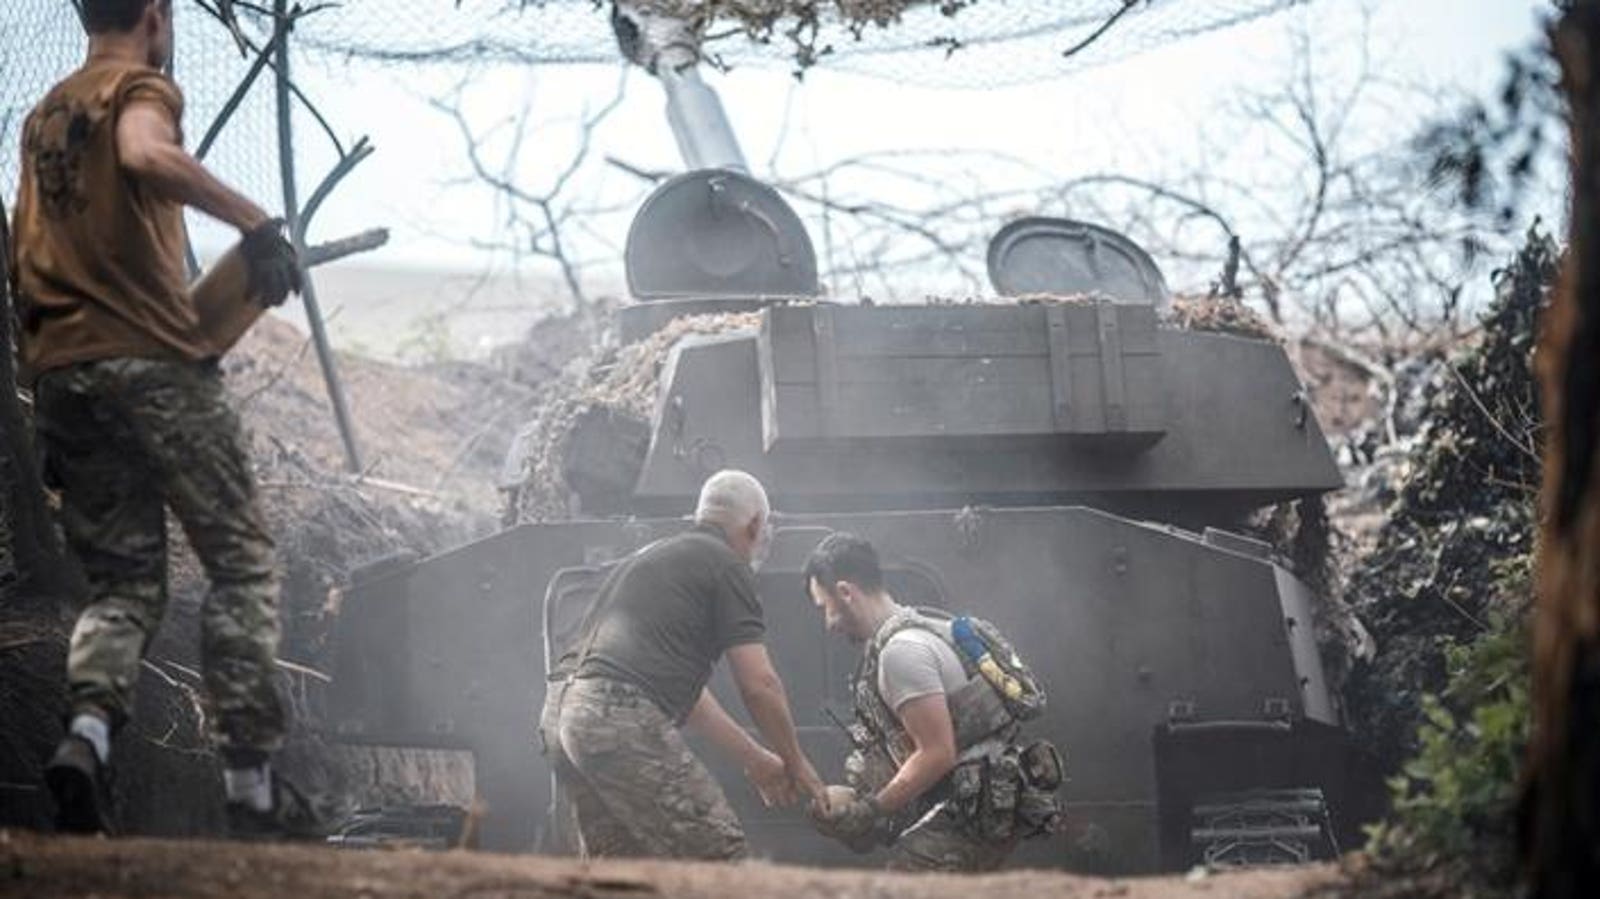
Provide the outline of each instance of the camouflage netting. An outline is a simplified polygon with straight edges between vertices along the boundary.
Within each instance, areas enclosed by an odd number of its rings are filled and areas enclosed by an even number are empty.
[[[942,86],[974,88],[1049,79],[1289,9],[1301,0],[1145,0],[1129,6],[1118,0],[654,0],[704,19],[705,52],[720,64],[803,66],[817,63],[872,76]],[[460,69],[491,63],[618,65],[621,61],[604,2],[593,0],[343,0],[337,3],[298,4],[315,10],[297,24],[293,43],[304,60],[347,69],[369,66],[433,64]],[[63,0],[5,0],[0,9],[0,192],[14,193],[17,157],[13,151],[23,116],[46,90],[81,62],[84,37],[71,4]],[[185,90],[188,129],[197,140],[224,107],[252,63],[208,10],[218,6],[205,0],[178,0],[176,73]],[[275,144],[276,109],[267,78],[246,96],[206,160],[212,168],[256,198],[281,196]],[[299,111],[297,154],[303,178],[322,173],[331,162],[313,120]],[[266,16],[235,2],[243,34],[260,47],[271,33]],[[1063,56],[1115,15],[1119,22],[1083,51]],[[360,134],[365,126],[355,120],[337,125]]]
[[[1239,300],[1227,297],[1209,296],[1174,296],[1160,315],[1161,325],[1187,331],[1222,333],[1257,339],[1280,340],[1280,336],[1266,320]],[[1059,295],[1054,294],[1026,294],[1004,301],[1032,305],[1088,305],[1105,301],[1107,297],[1097,294]]]
[[[1530,234],[1528,243],[1509,267],[1496,275],[1497,299],[1484,320],[1480,343],[1459,357],[1440,361],[1433,377],[1425,380],[1419,431],[1405,438],[1405,464],[1388,467],[1397,489],[1373,550],[1357,562],[1349,580],[1349,598],[1376,641],[1376,655],[1356,667],[1344,691],[1356,731],[1391,773],[1415,752],[1424,695],[1444,692],[1449,649],[1501,630],[1522,615],[1531,599],[1530,576],[1540,469],[1541,422],[1532,365],[1537,320],[1557,271],[1558,251],[1548,237]]]
[[[1194,297],[1174,297],[1165,316],[1166,321],[1176,327],[1186,330],[1225,333],[1244,337],[1277,340],[1279,336],[1268,322],[1240,301],[1225,297],[1198,296]]]
[[[942,15],[952,17],[978,0],[636,0],[635,7],[675,18],[710,23],[721,21],[738,23],[754,36],[770,35],[772,29],[781,25],[796,27],[817,27],[828,16],[833,15],[852,28],[860,29],[870,25],[884,27],[898,22],[908,10],[920,6],[934,8]]]
[[[782,63],[800,69],[819,64],[900,80],[972,88],[1050,78],[1288,9],[1299,0],[1085,0],[637,0],[636,4],[692,22],[708,58],[721,66]],[[603,0],[461,0],[447,13],[428,0],[346,0],[337,7],[306,21],[304,42],[325,51],[385,62],[511,60],[522,63],[613,62],[618,56]]]
[[[687,316],[676,320],[644,340],[576,359],[562,376],[547,387],[542,409],[516,441],[523,451],[519,481],[508,497],[507,523],[562,520],[574,513],[573,490],[567,475],[568,445],[580,423],[606,417],[618,423],[609,429],[613,433],[626,429],[636,435],[642,426],[648,439],[648,422],[654,412],[661,373],[673,347],[685,336],[720,334],[758,328],[758,313]]]

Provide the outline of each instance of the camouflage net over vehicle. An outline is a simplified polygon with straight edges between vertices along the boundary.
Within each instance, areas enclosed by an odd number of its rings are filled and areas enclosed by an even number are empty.
[[[1277,340],[1278,335],[1267,321],[1240,301],[1226,297],[1197,296],[1197,297],[1174,297],[1165,318],[1173,326],[1185,330],[1222,333],[1251,338]]]
[[[976,4],[978,0],[635,0],[635,6],[661,15],[709,24],[719,21],[739,22],[752,37],[770,36],[772,29],[784,23],[794,28],[817,28],[829,13],[835,13],[842,22],[857,31],[869,25],[884,27],[898,22],[908,10],[920,6],[935,8],[943,16],[954,16],[962,10]]]
[[[646,339],[577,360],[545,390],[546,400],[540,412],[515,443],[523,449],[520,479],[508,489],[506,523],[564,520],[573,514],[572,489],[564,472],[569,442],[581,421],[600,414],[647,426],[656,405],[660,376],[672,350],[683,337],[755,330],[760,325],[759,313],[731,313],[680,317]]]

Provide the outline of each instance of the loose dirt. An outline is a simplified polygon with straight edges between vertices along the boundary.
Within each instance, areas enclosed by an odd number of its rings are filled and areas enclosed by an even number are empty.
[[[649,861],[585,863],[574,859],[496,855],[472,852],[342,851],[328,848],[190,841],[72,839],[21,832],[0,832],[0,896],[39,899],[94,896],[100,899],[432,899],[629,899],[633,897],[683,897],[687,899],[743,899],[781,896],[814,899],[970,899],[1034,899],[1044,896],[1080,899],[1288,899],[1330,889],[1345,880],[1347,872],[1331,864],[1164,878],[1103,879],[1054,872],[1022,871],[983,876],[901,875],[862,871],[828,871],[755,862],[724,864]]]

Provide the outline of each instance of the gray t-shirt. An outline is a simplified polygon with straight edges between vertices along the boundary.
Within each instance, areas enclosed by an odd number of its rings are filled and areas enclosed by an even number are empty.
[[[954,693],[970,681],[959,657],[946,639],[921,627],[908,627],[894,634],[884,645],[879,657],[878,684],[879,693],[888,707],[898,715],[901,707],[910,700],[929,695]],[[946,622],[934,622],[948,635],[950,625]]]

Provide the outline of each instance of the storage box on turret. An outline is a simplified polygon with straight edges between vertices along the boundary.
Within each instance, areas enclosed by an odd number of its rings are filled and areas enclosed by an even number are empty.
[[[1085,303],[927,307],[774,307],[766,313],[760,339],[762,389],[767,397],[764,433],[767,449],[792,441],[1055,436],[1147,444],[1165,433],[1156,309],[1152,305],[1093,301]]]

